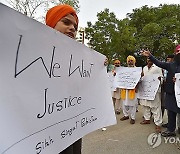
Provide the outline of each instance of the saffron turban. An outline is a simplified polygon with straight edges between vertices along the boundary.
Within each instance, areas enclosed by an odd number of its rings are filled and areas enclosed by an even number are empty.
[[[46,15],[46,25],[47,25],[53,28],[56,26],[57,22],[61,20],[64,17],[69,14],[73,15],[73,16],[75,19],[77,23],[78,26],[78,18],[75,10],[69,5],[63,4],[65,5],[58,5],[49,9]]]
[[[175,49],[175,53],[178,53],[180,50],[180,44],[178,45],[177,45]]]
[[[127,63],[129,60],[133,60],[133,61],[135,65],[136,61],[135,57],[134,57],[130,55],[127,57]]]
[[[120,60],[116,60],[115,59],[114,64],[118,64],[116,63],[120,64]]]

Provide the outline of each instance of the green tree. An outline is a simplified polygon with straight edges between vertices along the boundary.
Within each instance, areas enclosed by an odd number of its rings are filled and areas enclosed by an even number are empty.
[[[119,21],[118,22],[118,26],[116,34],[114,37],[115,41],[115,51],[117,52],[116,55],[117,53],[117,58],[121,60],[122,62],[120,63],[125,64],[126,64],[126,57],[129,55],[134,55],[134,53],[136,42],[134,35],[137,31],[138,30],[134,27],[130,26],[130,22],[127,18]]]
[[[113,12],[109,12],[109,9],[106,9],[97,14],[98,21],[97,21],[93,26],[91,22],[89,22],[87,23],[88,27],[86,28],[85,29],[86,37],[89,41],[88,45],[93,49],[105,55],[110,59],[112,59],[113,55],[117,52],[114,47],[115,47],[115,38],[114,40],[117,31],[118,21],[116,18],[115,14]]]
[[[139,8],[134,9],[132,13],[127,14],[127,18],[120,20],[117,19],[114,13],[110,13],[108,8],[97,14],[98,20],[94,25],[90,22],[88,22],[88,26],[86,29],[86,37],[89,41],[89,46],[94,49],[106,55],[110,59],[117,58],[121,60],[122,62],[126,63],[126,57],[130,54],[136,56],[137,60],[137,65],[140,66],[144,65],[145,61],[139,53],[140,50],[145,49],[149,49],[157,58],[164,59],[168,54],[172,54],[175,47],[175,42],[180,42],[180,5],[174,5],[160,5],[157,7],[153,7],[143,6]]]
[[[79,8],[80,8],[79,4],[79,0],[7,0],[11,7],[20,12],[30,17],[40,21],[43,22],[44,16],[40,15],[38,15],[38,12],[42,12],[42,10],[44,10],[44,14],[50,7],[60,4],[68,4],[75,8],[76,11],[79,12]]]
[[[143,48],[147,48],[151,50],[154,55],[162,59],[163,59],[167,56],[166,55],[172,53],[175,46],[174,42],[175,40],[180,41],[180,21],[179,17],[180,11],[180,5],[159,5],[161,6],[155,8],[144,6],[138,9],[135,9],[133,13],[132,14],[128,14],[130,21],[131,26],[133,26],[137,28],[137,32],[135,35],[137,42],[136,47],[140,49]]]
[[[91,22],[87,22],[88,26],[85,30],[86,34],[86,39],[90,40],[89,41],[88,45],[95,50],[107,56],[110,61],[113,59],[119,59],[123,62],[129,54],[135,54],[132,52],[135,48],[135,44],[136,40],[134,39],[134,35],[136,32],[136,28],[129,25],[129,20],[127,19],[122,20],[118,20],[113,12],[109,12],[109,9],[106,9],[97,14],[98,20],[93,26]]]

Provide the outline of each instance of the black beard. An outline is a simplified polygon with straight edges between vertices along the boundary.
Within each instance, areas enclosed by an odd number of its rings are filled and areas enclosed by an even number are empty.
[[[180,53],[176,55],[175,54],[174,60],[179,66],[180,64]]]

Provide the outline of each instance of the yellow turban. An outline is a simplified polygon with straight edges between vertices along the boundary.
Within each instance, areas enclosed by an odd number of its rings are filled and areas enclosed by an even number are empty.
[[[134,64],[136,63],[136,60],[134,56],[129,55],[127,58],[127,64],[129,60],[133,60]]]

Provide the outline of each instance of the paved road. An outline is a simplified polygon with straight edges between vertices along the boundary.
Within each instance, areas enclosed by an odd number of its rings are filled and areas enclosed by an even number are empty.
[[[118,120],[122,117],[122,112],[121,114],[117,116],[117,125],[109,126],[106,131],[102,131],[101,129],[93,132],[87,135],[83,138],[83,143],[82,154],[150,154],[148,153],[155,154],[180,154],[180,134],[179,136],[178,134],[176,138],[171,138],[170,141],[167,137],[166,140],[168,140],[168,143],[165,143],[165,139],[161,137],[161,144],[155,148],[153,148],[149,145],[147,140],[149,135],[154,132],[155,126],[152,120],[150,125],[141,125],[140,123],[142,120],[142,109],[140,105],[139,108],[139,112],[137,112],[136,117],[136,122],[134,125],[130,125],[129,120],[123,121]],[[167,117],[165,114],[164,122],[168,121],[167,120]],[[175,142],[175,139],[177,143],[173,143]],[[159,142],[160,144],[160,140],[158,140]],[[157,145],[157,141],[155,145]]]

